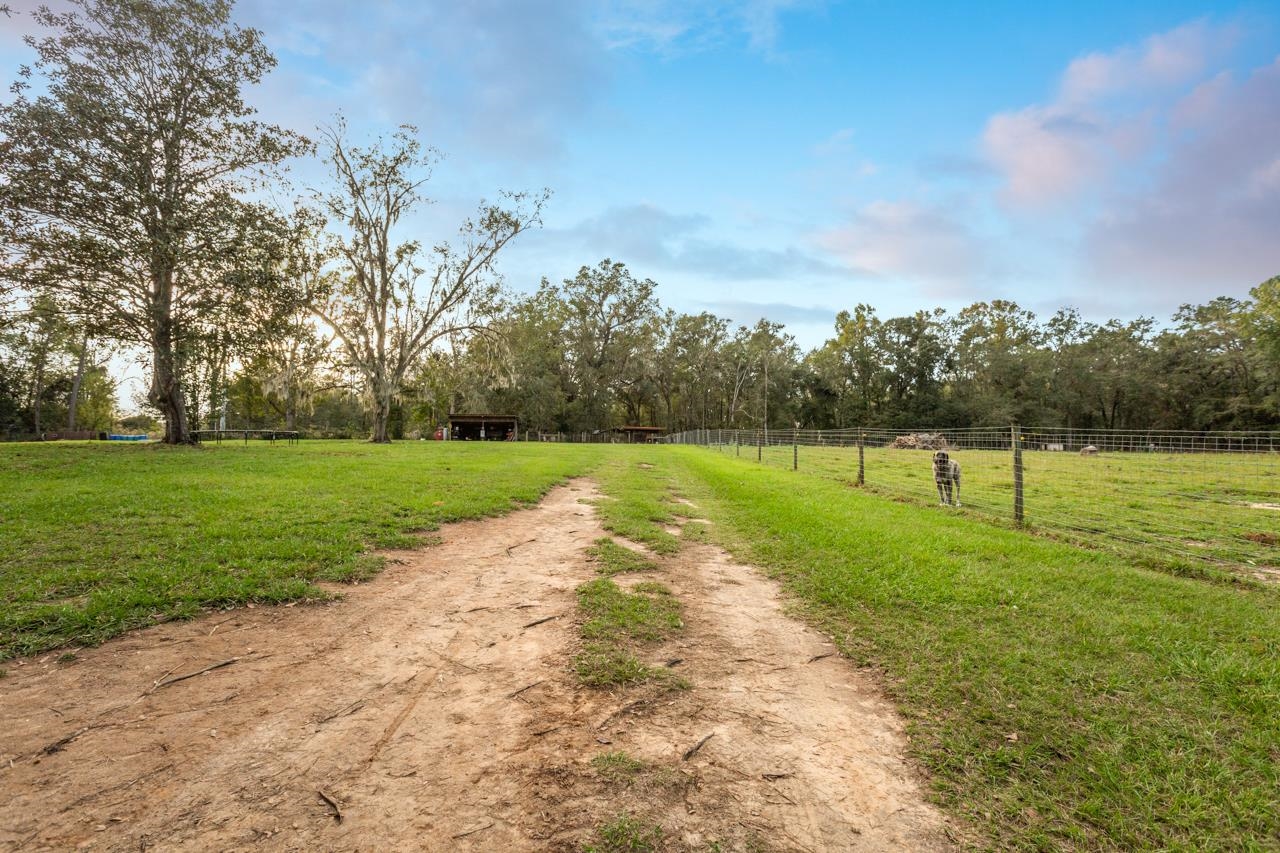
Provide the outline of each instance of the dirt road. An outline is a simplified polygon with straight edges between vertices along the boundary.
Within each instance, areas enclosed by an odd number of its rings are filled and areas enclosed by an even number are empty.
[[[63,663],[57,654],[10,663],[0,693],[0,850],[578,850],[595,838],[595,828],[625,811],[663,825],[669,850],[740,849],[819,851],[948,849],[947,828],[903,760],[902,726],[870,682],[840,657],[823,637],[782,613],[774,585],[709,545],[689,545],[658,573],[684,604],[686,629],[678,639],[652,652],[693,685],[681,691],[650,687],[614,692],[579,687],[569,664],[576,645],[574,588],[594,575],[583,551],[603,532],[585,500],[596,496],[588,482],[555,489],[540,506],[501,518],[451,525],[434,547],[390,554],[390,566],[372,582],[345,590],[344,601],[316,606],[243,609],[133,633]],[[609,780],[591,766],[592,757],[617,749],[645,763],[645,770]]]

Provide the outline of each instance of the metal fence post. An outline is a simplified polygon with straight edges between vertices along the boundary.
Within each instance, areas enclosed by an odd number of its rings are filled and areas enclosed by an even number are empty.
[[[735,444],[735,456],[740,458],[741,437],[740,430],[734,430]]]
[[[1020,427],[1015,425],[1011,429],[1013,456],[1014,492],[1014,521],[1020,525],[1024,520],[1024,487],[1022,449],[1022,437]]]
[[[865,475],[864,444],[865,434],[860,429],[858,440],[858,462],[857,485],[862,486],[865,484]]]
[[[793,427],[793,471],[798,470],[798,430]]]
[[[756,432],[757,456],[757,461],[762,462],[762,450],[763,444],[762,435],[758,429]]]

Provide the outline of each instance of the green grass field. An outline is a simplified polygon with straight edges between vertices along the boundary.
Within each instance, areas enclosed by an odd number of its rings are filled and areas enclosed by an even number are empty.
[[[1025,522],[1030,528],[1087,544],[1118,548],[1128,556],[1184,573],[1280,581],[1280,453],[1104,453],[1091,457],[1059,452],[1027,451],[1023,453]],[[961,494],[964,511],[1012,521],[1014,500],[1013,461],[1010,451],[960,449],[952,453],[963,469]],[[938,504],[928,451],[865,448],[865,484],[871,490],[932,504]],[[857,481],[857,448],[801,446],[798,455],[798,472],[851,484]],[[796,460],[791,445],[764,447],[761,461],[770,467],[791,469]],[[718,446],[720,454],[755,462],[756,447]]]
[[[614,534],[649,542],[665,554],[682,546],[660,526],[683,509],[668,498],[673,483],[714,524],[696,530],[781,579],[803,614],[827,631],[856,663],[871,667],[908,722],[912,757],[928,772],[935,797],[982,847],[1017,850],[1280,850],[1280,591],[1259,585],[1223,584],[1146,569],[1111,551],[1088,550],[986,521],[983,516],[892,500],[848,485],[839,475],[815,476],[699,448],[407,443],[384,447],[338,442],[193,449],[88,445],[0,445],[0,648],[5,656],[98,640],[131,627],[229,604],[318,596],[314,581],[353,579],[378,568],[370,546],[408,544],[407,534],[453,519],[499,512],[534,499],[567,476],[591,472],[610,499],[601,502],[602,519]],[[628,637],[640,625],[674,626],[670,608],[618,599],[602,582],[588,589],[584,607]],[[980,464],[965,456],[966,473],[979,500]],[[1143,486],[1147,473],[1119,468],[1112,474]],[[1110,500],[1100,490],[1077,501]]]
[[[940,803],[986,833],[991,846],[1009,849],[1101,849],[1257,850],[1280,849],[1280,593],[1271,588],[1216,584],[1140,568],[1111,553],[1086,550],[957,514],[885,499],[839,482],[694,448],[671,448],[670,463],[688,495],[717,523],[712,534],[738,555],[777,574],[820,626],[856,661],[881,671],[886,690],[910,722],[913,754],[930,773]]]
[[[369,548],[414,545],[410,532],[429,530],[444,522],[499,513],[540,498],[553,484],[590,469],[602,452],[591,446],[401,443],[381,447],[359,442],[305,442],[296,446],[255,444],[189,448],[79,443],[0,445],[0,647],[0,659],[66,645],[98,642],[125,629],[198,613],[201,609],[250,602],[276,602],[325,596],[315,581],[355,581],[379,569],[381,561]]]

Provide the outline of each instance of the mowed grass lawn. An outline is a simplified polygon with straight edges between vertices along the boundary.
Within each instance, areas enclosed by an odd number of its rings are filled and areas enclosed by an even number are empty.
[[[743,558],[778,575],[806,610],[855,661],[880,670],[886,690],[909,720],[912,752],[930,773],[939,802],[987,835],[986,844],[1009,849],[1280,850],[1280,596],[1275,589],[1216,584],[1136,567],[1118,556],[1079,548],[928,507],[895,502],[841,483],[690,447],[676,447],[665,465],[715,524],[713,535]]]
[[[132,627],[197,614],[201,609],[250,602],[276,602],[323,596],[314,581],[350,581],[369,576],[382,564],[369,548],[412,544],[411,531],[429,530],[444,522],[499,513],[540,498],[555,483],[588,470],[600,456],[598,447],[515,444],[404,442],[382,447],[359,442],[304,442],[295,446],[253,442],[194,448],[86,443],[0,445],[0,659],[70,644],[94,643]]]

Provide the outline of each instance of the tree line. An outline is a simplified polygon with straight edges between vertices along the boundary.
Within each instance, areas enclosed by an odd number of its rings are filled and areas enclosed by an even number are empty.
[[[623,264],[608,258],[524,296],[504,290],[495,262],[506,245],[540,222],[548,192],[498,193],[446,239],[405,237],[439,157],[410,126],[361,146],[338,115],[311,138],[259,121],[244,96],[276,63],[257,31],[235,25],[229,0],[74,0],[67,12],[33,12],[45,35],[27,39],[38,59],[22,70],[0,115],[0,424],[7,434],[110,428],[115,387],[104,356],[125,346],[148,353],[146,390],[137,401],[158,417],[166,442],[187,443],[196,429],[274,427],[373,439],[430,434],[453,410],[513,414],[534,432],[593,432],[628,423],[672,429],[1027,424],[1146,429],[1269,428],[1280,424],[1280,278],[1263,282],[1244,300],[1225,298],[1183,308],[1163,327],[1150,318],[1094,324],[1067,308],[1044,320],[1008,301],[978,302],[950,316],[940,309],[884,319],[865,303],[836,315],[832,338],[805,353],[779,322],[740,326],[709,313],[683,314],[661,306],[653,280],[637,280]],[[328,169],[325,184],[297,193],[284,172],[296,158],[319,158]]]

